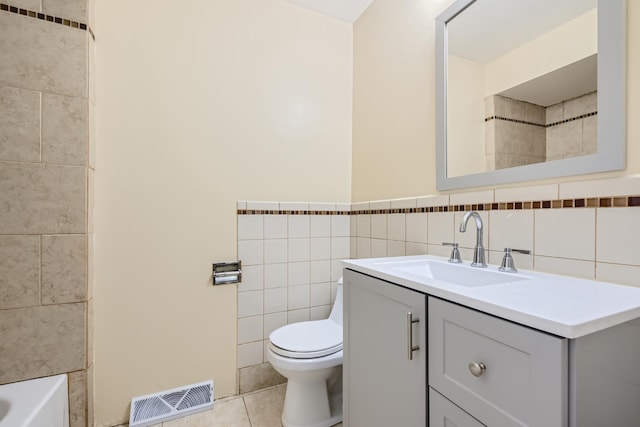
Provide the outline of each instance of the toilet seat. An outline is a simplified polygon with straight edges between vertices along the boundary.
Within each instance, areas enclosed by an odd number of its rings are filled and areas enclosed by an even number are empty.
[[[317,358],[333,354],[342,350],[343,346],[342,327],[328,319],[323,320],[303,322],[290,324],[280,328],[272,332],[269,337],[270,341],[270,347],[273,352],[281,356],[297,359],[308,359]]]

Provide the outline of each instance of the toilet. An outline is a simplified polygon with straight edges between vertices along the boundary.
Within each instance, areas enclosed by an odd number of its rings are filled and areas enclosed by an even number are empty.
[[[328,319],[295,323],[281,327],[270,334],[267,358],[276,371],[288,379],[281,425],[285,427],[330,427],[342,421],[342,381],[343,341],[342,320],[343,316],[342,289],[342,278],[339,278],[335,301]]]

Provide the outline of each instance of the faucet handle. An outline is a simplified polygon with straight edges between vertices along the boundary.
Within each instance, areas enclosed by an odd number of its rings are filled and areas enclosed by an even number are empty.
[[[501,265],[498,269],[499,271],[510,272],[514,273],[518,271],[515,265],[513,258],[511,254],[512,252],[516,252],[524,254],[531,254],[530,250],[514,249],[506,247],[508,248],[504,248],[504,253]]]
[[[450,257],[448,261],[450,263],[462,263],[461,257],[460,254],[458,247],[458,243],[443,242],[442,245],[448,246],[452,246],[452,251]]]

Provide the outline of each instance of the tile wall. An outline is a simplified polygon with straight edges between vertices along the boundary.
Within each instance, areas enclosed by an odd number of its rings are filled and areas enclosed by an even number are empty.
[[[493,170],[585,155],[594,154],[597,149],[597,91],[588,94],[545,107],[496,95],[485,98],[485,138],[486,170]]]
[[[529,250],[531,255],[513,254],[516,267],[635,286],[640,286],[640,228],[636,223],[640,215],[640,176],[627,178],[511,188],[398,200],[353,204],[351,219],[351,258],[428,254],[448,257],[451,249],[442,242],[459,242],[462,260],[471,261],[476,232],[473,226],[468,227],[466,233],[459,233],[459,225],[464,211],[478,210],[485,226],[485,246],[490,264],[499,265],[505,247]]]
[[[72,427],[87,426],[92,418],[89,402],[92,366],[91,339],[92,285],[92,243],[93,239],[92,202],[93,173],[95,168],[91,119],[95,103],[89,70],[93,62],[93,39],[88,27],[93,6],[85,0],[7,0],[0,5],[0,161],[0,338],[0,384],[63,373],[69,373],[70,422]]]
[[[350,257],[350,204],[254,202],[238,202],[238,258],[243,262],[243,281],[238,287],[238,348],[239,392],[243,393],[283,382],[284,378],[276,374],[268,363],[265,354],[269,334],[277,328],[293,322],[328,318],[336,291],[336,281],[341,275],[340,260]]]

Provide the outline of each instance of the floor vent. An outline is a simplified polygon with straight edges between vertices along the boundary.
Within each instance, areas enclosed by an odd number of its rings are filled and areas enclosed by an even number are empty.
[[[146,427],[209,409],[213,408],[213,380],[201,383],[195,384],[161,392],[132,398],[129,425],[131,427]]]

